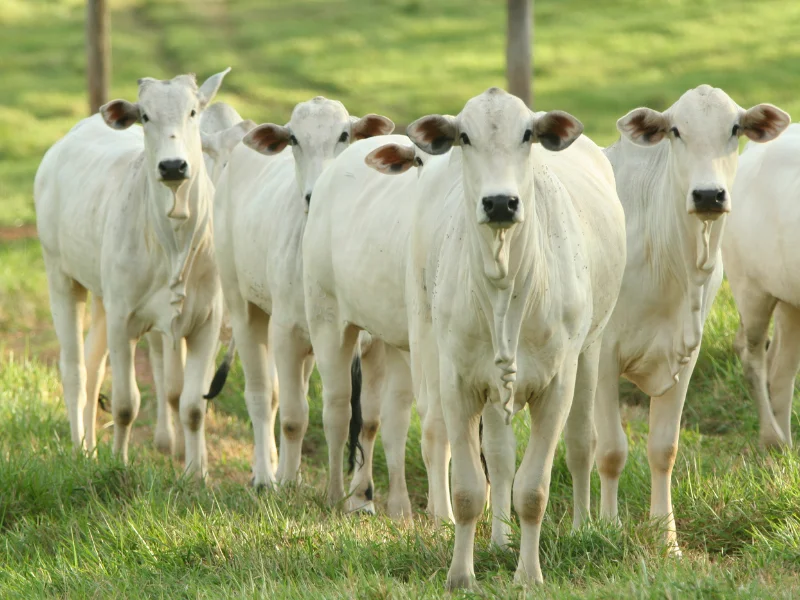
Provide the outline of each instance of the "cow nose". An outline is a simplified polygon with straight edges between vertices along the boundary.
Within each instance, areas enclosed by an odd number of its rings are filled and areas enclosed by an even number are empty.
[[[519,198],[516,196],[502,195],[494,195],[481,198],[484,211],[490,223],[508,223],[514,221],[519,209]]]
[[[159,161],[158,167],[162,180],[167,181],[176,181],[186,179],[188,168],[188,164],[185,160],[179,159],[172,159],[168,160]]]
[[[311,192],[305,194],[305,199],[308,205],[310,205],[312,194]]]
[[[725,212],[726,196],[725,189],[697,189],[692,191],[692,197],[694,202],[695,208],[697,212]]]

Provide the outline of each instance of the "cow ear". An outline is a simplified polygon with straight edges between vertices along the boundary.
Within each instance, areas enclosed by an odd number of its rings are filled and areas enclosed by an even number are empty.
[[[289,143],[292,135],[289,129],[275,124],[261,124],[250,131],[241,141],[250,148],[266,155],[274,155],[279,153],[284,150]]]
[[[787,128],[791,121],[790,115],[776,106],[767,103],[754,106],[746,111],[744,111],[739,120],[739,132],[755,142],[766,142],[775,139]]]
[[[213,158],[217,158],[221,154],[230,153],[237,144],[242,140],[243,136],[257,126],[252,120],[245,120],[230,127],[230,128],[212,133],[206,133],[201,131],[201,136],[202,150]]]
[[[224,78],[231,69],[229,66],[225,70],[210,77],[201,85],[197,93],[199,102],[199,107],[201,111],[212,101],[219,89]]]
[[[100,107],[99,111],[108,126],[114,129],[123,130],[128,128],[140,120],[141,113],[138,105],[121,99],[116,99]]]
[[[352,140],[359,140],[381,135],[387,135],[392,133],[395,127],[394,123],[386,117],[375,114],[368,114],[361,118],[351,117],[351,132]]]
[[[560,151],[569,147],[583,132],[583,125],[577,118],[563,111],[556,110],[550,112],[534,114],[533,132],[532,141],[540,143],[546,149],[552,151]]]
[[[442,115],[431,115],[421,118],[410,124],[407,129],[407,134],[414,144],[428,154],[439,155],[448,152],[453,145],[459,145],[458,134],[458,125],[455,117]]]
[[[642,146],[652,146],[662,141],[670,130],[670,122],[668,117],[662,113],[643,106],[632,111],[617,121],[617,128],[620,133],[633,143]]]
[[[397,144],[387,144],[376,149],[369,153],[365,158],[365,163],[370,167],[384,174],[400,174],[419,164],[415,156],[414,148]]]

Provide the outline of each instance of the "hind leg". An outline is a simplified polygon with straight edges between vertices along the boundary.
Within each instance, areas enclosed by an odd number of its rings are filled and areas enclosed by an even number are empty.
[[[381,400],[381,419],[386,425],[381,432],[389,476],[389,495],[387,509],[389,516],[393,518],[411,518],[412,514],[405,473],[405,452],[413,399],[413,389],[409,366],[401,352],[393,348],[386,348],[386,377],[385,392]]]
[[[84,416],[86,402],[87,384],[83,347],[83,319],[86,297],[86,290],[76,282],[62,273],[46,261],[48,284],[50,295],[50,304],[54,325],[60,346],[60,368],[64,397],[70,424],[72,442],[76,449],[86,450],[87,446],[85,437]]]
[[[775,313],[775,335],[768,352],[769,388],[771,403],[778,424],[781,429],[787,445],[791,448],[792,442],[791,427],[792,407],[795,380],[800,364],[800,310],[779,301]]]
[[[507,548],[509,544],[512,492],[516,463],[516,441],[513,427],[506,424],[504,416],[497,405],[487,403],[483,410],[483,451],[489,476],[492,514],[492,542],[500,548]]]
[[[167,455],[172,455],[174,448],[174,435],[173,426],[171,422],[170,407],[166,397],[164,375],[163,337],[160,333],[152,332],[145,335],[148,341],[149,358],[153,375],[157,404],[157,421],[154,436],[154,442],[158,451]]]
[[[97,408],[99,393],[104,379],[108,354],[107,341],[106,315],[101,298],[93,295],[91,301],[91,326],[86,340],[85,355],[87,378],[87,400],[83,414],[87,450],[90,454],[96,448],[96,424]]]
[[[164,382],[164,393],[169,410],[169,422],[174,432],[173,454],[175,458],[181,459],[185,457],[185,442],[184,431],[180,415],[180,399],[183,391],[184,381],[184,374],[187,352],[186,340],[181,338],[176,349],[169,336],[163,336],[162,341],[163,346]]]
[[[351,482],[347,508],[349,512],[359,510],[375,515],[374,496],[373,467],[374,449],[381,418],[381,405],[384,395],[386,347],[381,340],[362,334],[359,338],[361,346],[361,367],[362,371],[361,410],[362,424],[359,440],[363,453],[363,460],[360,464],[356,461],[354,477]]]

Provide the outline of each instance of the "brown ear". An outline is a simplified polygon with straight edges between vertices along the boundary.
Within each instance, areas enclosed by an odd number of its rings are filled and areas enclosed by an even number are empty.
[[[637,108],[617,121],[617,128],[621,134],[637,145],[646,146],[652,146],[663,140],[670,128],[670,123],[668,117],[657,111],[647,108]]]
[[[394,130],[395,125],[391,120],[383,116],[375,114],[368,114],[361,118],[353,120],[351,128],[353,140],[359,140],[381,135],[386,135],[391,134]]]
[[[405,172],[417,164],[413,147],[404,146],[397,144],[387,144],[376,149],[369,153],[365,158],[365,163],[372,168],[384,174],[399,174]]]
[[[583,132],[583,125],[577,118],[563,111],[556,110],[535,116],[534,129],[534,139],[547,149],[553,151],[560,151],[569,147]]]
[[[791,121],[790,115],[776,106],[767,103],[757,105],[744,112],[740,118],[739,124],[741,133],[745,135],[750,139],[756,142],[766,142],[775,139],[787,128]]]
[[[437,155],[447,153],[453,145],[459,145],[458,138],[458,126],[455,118],[451,116],[437,115],[430,115],[421,118],[410,124],[407,129],[407,135],[420,149],[429,154]]]
[[[140,110],[137,104],[131,103],[125,100],[118,99],[110,102],[100,107],[99,111],[108,126],[118,130],[123,130],[128,128],[140,120]]]
[[[263,124],[253,129],[242,139],[242,143],[252,149],[266,155],[272,155],[280,153],[288,144],[291,137],[291,133],[289,129],[285,127],[269,123],[271,124]]]

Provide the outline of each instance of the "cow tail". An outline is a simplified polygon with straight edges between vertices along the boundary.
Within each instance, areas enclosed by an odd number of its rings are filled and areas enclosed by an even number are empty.
[[[361,361],[360,354],[357,352],[351,364],[351,417],[349,425],[348,454],[348,473],[352,473],[356,465],[356,455],[359,451],[361,455],[361,462],[359,466],[363,463],[364,454],[359,439],[363,423],[361,404],[361,394],[362,380]]]
[[[216,372],[211,383],[208,393],[203,397],[207,400],[211,400],[220,394],[226,381],[230,368],[235,356],[236,349],[235,338],[232,338],[222,362]]]

